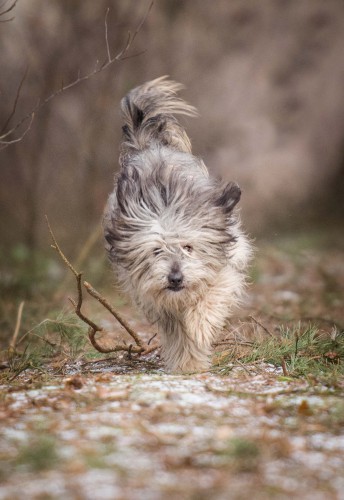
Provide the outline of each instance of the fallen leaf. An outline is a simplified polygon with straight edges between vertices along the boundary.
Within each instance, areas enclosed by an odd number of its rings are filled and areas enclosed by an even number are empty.
[[[73,376],[64,380],[65,386],[67,388],[69,388],[77,390],[81,389],[83,387],[84,383],[82,379],[79,375],[74,375],[76,376]]]
[[[312,410],[311,409],[307,400],[302,400],[298,408],[298,413],[299,415],[308,416],[313,414]]]

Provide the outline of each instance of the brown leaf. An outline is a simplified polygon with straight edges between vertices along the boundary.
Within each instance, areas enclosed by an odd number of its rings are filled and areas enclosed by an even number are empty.
[[[312,411],[307,400],[302,400],[298,408],[298,414],[303,416],[307,416],[312,415],[313,412]]]
[[[79,375],[75,375],[64,380],[65,386],[67,388],[78,390],[82,388],[84,384],[83,380],[82,379]]]

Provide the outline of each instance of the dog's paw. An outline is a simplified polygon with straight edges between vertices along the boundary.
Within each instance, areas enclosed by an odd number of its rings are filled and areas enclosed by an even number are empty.
[[[210,361],[201,361],[193,359],[191,359],[185,362],[181,363],[180,363],[175,366],[171,367],[167,367],[168,371],[171,373],[178,374],[197,373],[207,371],[210,367]]]

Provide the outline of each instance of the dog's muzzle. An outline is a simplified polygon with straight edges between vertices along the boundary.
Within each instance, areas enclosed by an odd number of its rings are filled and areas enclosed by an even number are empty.
[[[179,270],[173,270],[169,273],[168,278],[168,289],[174,291],[179,291],[183,288],[182,283],[183,285],[183,276],[182,272],[178,269]]]

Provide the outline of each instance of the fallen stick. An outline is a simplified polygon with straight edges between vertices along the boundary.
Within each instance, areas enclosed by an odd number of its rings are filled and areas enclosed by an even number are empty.
[[[122,351],[126,351],[129,355],[134,354],[147,354],[158,348],[158,344],[150,346],[144,342],[139,336],[130,326],[127,322],[99,292],[93,288],[91,284],[86,281],[82,282],[82,273],[77,271],[64,254],[58,244],[49,222],[47,215],[46,220],[53,243],[51,246],[57,252],[64,263],[72,272],[76,279],[78,296],[77,301],[69,297],[69,299],[73,306],[76,315],[85,323],[89,326],[88,334],[91,344],[98,352],[107,353]],[[119,344],[109,347],[102,346],[96,338],[97,332],[102,332],[105,330],[89,318],[81,311],[83,301],[82,284],[90,295],[94,298],[105,308],[109,311],[124,328],[132,338],[136,345],[130,344],[129,346],[124,344]]]

